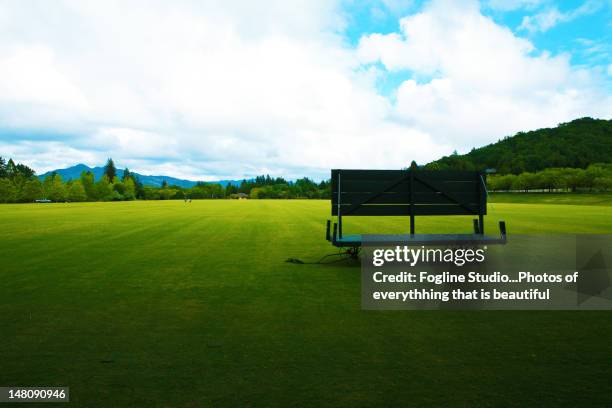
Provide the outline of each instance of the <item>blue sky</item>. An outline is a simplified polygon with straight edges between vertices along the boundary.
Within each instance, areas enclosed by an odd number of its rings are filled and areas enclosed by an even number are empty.
[[[607,0],[574,0],[556,1],[503,1],[481,2],[481,13],[494,20],[498,24],[511,30],[518,36],[526,38],[533,43],[538,53],[546,51],[555,54],[569,53],[572,65],[589,67],[600,65],[604,67],[612,62],[612,3]],[[389,34],[399,31],[399,19],[406,15],[419,12],[427,1],[401,1],[387,2],[370,0],[372,1],[345,1],[342,6],[347,16],[347,26],[343,33],[350,44],[357,47],[364,34],[377,33]],[[379,81],[378,88],[382,94],[393,97],[393,93],[404,80],[412,78],[418,81],[428,81],[430,77],[420,78],[417,73],[405,70],[397,72],[388,72]],[[529,30],[522,27],[523,19],[558,11],[561,16],[567,16],[564,21],[563,17],[549,28]],[[582,8],[585,10],[572,16]]]
[[[499,24],[509,28],[518,35],[529,38],[537,48],[555,53],[577,51],[572,61],[579,64],[591,62],[581,53],[587,49],[579,40],[587,40],[601,44],[610,44],[612,28],[612,9],[608,0],[566,0],[562,1],[538,1],[528,2],[514,1],[498,2],[508,4],[504,7],[496,7],[494,2],[480,2],[483,15],[490,17]],[[345,1],[342,8],[347,15],[346,37],[351,44],[356,45],[365,33],[392,33],[399,30],[399,18],[420,10],[427,1],[397,1],[399,11],[389,7],[382,1],[368,1]],[[531,32],[519,29],[524,18],[555,10],[563,14],[569,14],[589,4],[588,11],[567,21],[561,21],[544,31]]]
[[[330,168],[400,168],[414,160],[422,164],[458,149],[461,153],[519,131],[551,126],[583,116],[612,117],[611,0],[576,0],[557,2],[546,0],[408,0],[269,0],[256,4],[246,0],[208,1],[91,1],[61,0],[45,2],[25,1],[0,3],[0,154],[29,164],[40,172],[77,164],[100,165],[111,155],[118,164],[142,173],[210,180],[248,177],[265,173],[292,178],[308,175],[318,180],[327,177]]]

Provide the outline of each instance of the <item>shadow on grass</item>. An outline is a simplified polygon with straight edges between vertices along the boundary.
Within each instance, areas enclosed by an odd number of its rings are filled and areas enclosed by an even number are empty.
[[[355,254],[348,252],[340,252],[336,253],[332,253],[325,255],[317,260],[313,260],[297,258],[288,258],[284,262],[301,265],[316,265],[321,266],[344,267],[361,267],[361,258],[360,254]]]

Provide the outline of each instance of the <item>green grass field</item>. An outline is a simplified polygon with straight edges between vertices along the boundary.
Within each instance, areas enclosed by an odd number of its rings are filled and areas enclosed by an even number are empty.
[[[283,262],[290,256],[312,261],[334,250],[324,239],[324,224],[330,210],[328,201],[212,201],[134,202],[0,206],[1,241],[0,246],[0,385],[71,386],[71,406],[197,406],[390,406],[541,407],[612,406],[612,320],[609,312],[409,311],[361,311],[360,306],[360,269],[354,262],[325,265],[296,265]],[[492,203],[486,229],[493,231],[497,220],[506,219],[509,233],[612,233],[612,207],[604,206]],[[346,220],[345,232],[406,232],[407,218],[358,218]],[[417,232],[470,232],[470,217],[417,218]]]

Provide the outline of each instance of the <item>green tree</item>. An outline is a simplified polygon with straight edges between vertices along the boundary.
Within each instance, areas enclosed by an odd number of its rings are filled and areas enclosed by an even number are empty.
[[[5,203],[14,202],[16,198],[16,193],[15,188],[8,178],[0,178],[0,203]]]
[[[134,200],[136,197],[136,188],[134,180],[130,177],[124,179],[123,183],[124,187],[124,191],[123,195],[125,200]]]
[[[15,167],[15,171],[16,175],[19,175],[26,179],[32,178],[35,174],[35,171],[29,167],[23,164],[17,164]]]
[[[425,164],[425,169],[430,170],[442,170],[442,167],[440,163],[436,162],[433,162],[426,165]]]
[[[524,175],[524,173],[519,175],[513,180],[512,186],[512,190],[514,190],[527,191],[529,186],[528,187],[527,179]]]
[[[132,178],[132,176],[128,168],[126,167],[124,170],[122,177],[122,181],[125,182],[125,180]]]
[[[179,198],[175,196],[181,191],[173,188],[161,188],[163,189],[159,189],[159,199],[163,200],[167,200],[175,198]]]
[[[45,177],[42,184],[43,196],[43,198],[48,199],[49,199],[49,195],[50,195],[53,188],[53,183],[56,173],[54,172]]]
[[[94,176],[92,172],[88,171],[86,172],[82,172],[80,176],[80,180],[86,194],[87,200],[92,201],[97,201],[97,191],[95,187]]]
[[[96,199],[100,201],[108,201],[112,199],[113,189],[109,179],[105,174],[99,181],[94,184],[95,192]]]
[[[115,165],[112,159],[113,158],[109,158],[104,168],[104,174],[107,178],[108,182],[112,182],[115,178],[117,173]]]
[[[550,191],[556,188],[560,183],[560,173],[551,169],[547,169],[541,172],[540,171],[541,183],[541,187]]]
[[[491,175],[486,178],[487,185],[487,189],[490,191],[497,191],[502,189],[501,186],[501,176],[497,175]]]
[[[149,200],[159,200],[160,198],[160,193],[161,189],[154,188],[146,186],[147,187],[143,187],[143,195],[144,199]]]
[[[1,157],[0,158],[0,178],[4,178],[8,177],[8,174],[6,168],[6,164],[5,160]]]
[[[10,178],[14,177],[17,173],[18,172],[17,169],[16,165],[13,160],[14,159],[9,159],[6,166],[7,177]]]
[[[597,164],[593,164],[588,167],[585,171],[584,177],[584,181],[585,187],[592,191],[596,186],[595,180],[601,178],[605,177],[606,172],[604,167]]]
[[[234,194],[238,193],[238,188],[232,184],[230,183],[226,185],[225,194],[226,197],[228,197],[232,194]]]
[[[143,183],[140,180],[137,176],[132,173],[131,179],[133,180],[135,187],[135,197],[139,199],[145,199],[145,192]]]
[[[15,201],[19,202],[23,202],[22,199],[22,192],[25,186],[25,185],[29,179],[19,173],[15,174],[10,180],[14,187],[15,193]]]
[[[24,187],[21,192],[21,197],[20,201],[25,202],[32,202],[43,197],[42,184],[38,178],[32,178],[25,183]]]
[[[72,202],[81,202],[87,200],[87,195],[84,187],[81,180],[75,180],[69,185],[68,196],[68,200]]]
[[[575,191],[580,181],[580,174],[582,171],[582,169],[565,168],[560,168],[562,169],[558,169],[560,179],[559,186],[563,188],[569,189],[571,191]]]
[[[57,202],[62,202],[66,201],[67,197],[67,193],[66,188],[64,184],[60,175],[56,173],[52,178],[52,180],[48,194],[48,199]]]
[[[596,177],[593,182],[593,186],[596,190],[603,191],[608,191],[612,190],[612,178],[610,177]]]
[[[123,182],[119,181],[119,179],[117,178],[112,182],[113,190],[123,196],[123,195],[125,192],[125,186]]]
[[[250,198],[253,199],[266,198],[262,196],[266,193],[264,193],[263,188],[252,188],[250,191]]]

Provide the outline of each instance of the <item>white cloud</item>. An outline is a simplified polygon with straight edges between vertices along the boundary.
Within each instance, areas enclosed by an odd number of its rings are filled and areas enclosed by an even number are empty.
[[[612,100],[599,85],[604,79],[599,77],[596,70],[573,69],[567,55],[550,56],[546,53],[536,53],[533,45],[527,40],[517,37],[508,29],[500,26],[479,12],[478,4],[474,2],[468,4],[449,1],[435,1],[421,12],[401,20],[401,32],[386,35],[376,34],[363,37],[359,46],[359,55],[365,63],[379,62],[392,71],[404,70],[433,78],[429,83],[420,83],[410,80],[403,83],[397,91],[396,118],[433,135],[436,140],[447,142],[452,141],[464,150],[491,141],[491,135],[503,136],[522,130],[554,125],[572,118],[589,115],[608,117],[612,114]]]
[[[568,56],[536,55],[533,45],[480,14],[477,3],[433,2],[420,13],[401,19],[401,32],[386,35],[374,34],[363,38],[357,51],[340,35],[345,23],[336,1],[314,0],[253,2],[245,0],[215,1],[124,1],[0,2],[0,123],[17,137],[0,136],[0,151],[43,170],[80,163],[99,165],[108,157],[137,171],[195,178],[233,178],[265,173],[290,177],[310,175],[324,178],[333,167],[400,168],[414,160],[423,163],[455,150],[490,142],[515,131],[548,125],[585,115],[610,115],[610,97],[597,92],[597,79],[592,71],[572,69]],[[428,83],[405,82],[397,91],[396,103],[378,93],[375,78],[385,73],[367,66],[378,60],[389,70],[409,70],[435,79]],[[391,0],[387,8],[400,7]]]
[[[0,151],[3,152],[4,157],[12,157],[18,159],[25,158],[25,162],[40,174],[49,171],[61,168],[63,163],[68,163],[72,165],[80,163],[94,163],[99,166],[107,157],[103,154],[94,151],[78,149],[67,145],[65,143],[53,141],[34,141],[4,142],[0,140]]]
[[[390,122],[391,104],[377,93],[369,74],[359,70],[359,61],[335,32],[344,25],[332,1],[305,1],[296,2],[272,1],[265,6],[247,1],[214,2],[144,3],[66,1],[51,7],[44,3],[3,3],[4,30],[0,35],[0,47],[11,60],[22,61],[11,69],[12,76],[0,76],[0,90],[13,84],[32,84],[26,91],[0,94],[1,117],[11,117],[19,100],[25,104],[22,127],[55,130],[58,116],[62,118],[62,130],[70,130],[71,140],[53,140],[53,149],[63,142],[67,149],[78,148],[99,160],[111,155],[118,163],[150,165],[203,177],[214,173],[222,177],[236,177],[268,171],[292,177],[308,174],[324,177],[332,167],[401,167],[414,158],[425,162],[452,149],[434,142],[430,135]],[[53,166],[71,165],[72,154],[50,158]],[[24,54],[44,55],[33,63],[17,56]],[[39,159],[25,156],[24,161],[33,163]],[[38,112],[55,111],[51,118]]]
[[[567,15],[563,14],[556,8],[551,8],[532,16],[524,16],[521,24],[518,28],[518,30],[525,30],[532,33],[540,31],[544,32],[561,22],[567,21],[568,17]]]
[[[521,24],[518,28],[518,30],[525,30],[531,33],[548,31],[551,28],[559,24],[571,21],[579,17],[594,13],[604,5],[598,0],[588,0],[579,7],[566,13],[561,12],[555,7],[550,7],[543,11],[532,16],[524,16]]]

